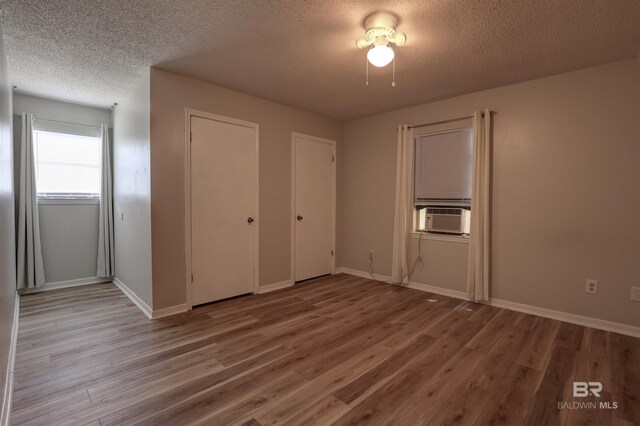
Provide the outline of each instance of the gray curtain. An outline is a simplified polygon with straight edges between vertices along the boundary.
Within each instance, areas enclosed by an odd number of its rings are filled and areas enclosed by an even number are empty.
[[[98,255],[97,264],[97,277],[111,277],[115,275],[114,254],[114,237],[113,231],[114,227],[113,214],[113,195],[111,161],[111,152],[109,130],[107,124],[101,124],[101,131],[102,142],[101,155],[101,187],[99,221]]]
[[[20,185],[19,190],[18,222],[17,273],[17,285],[18,289],[38,287],[45,283],[45,278],[42,253],[37,199],[33,139],[33,115],[29,113],[23,113],[21,127]]]

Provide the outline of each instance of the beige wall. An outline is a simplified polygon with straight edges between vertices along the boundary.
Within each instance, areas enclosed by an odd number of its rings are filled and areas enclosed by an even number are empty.
[[[339,141],[341,133],[341,122],[330,119],[162,70],[151,69],[151,168],[153,249],[154,309],[177,305],[185,302],[184,175],[184,124],[185,108],[193,109],[258,123],[260,135],[260,184],[260,247],[259,278],[260,286],[290,279],[290,196],[291,132],[299,132]]]
[[[420,239],[412,238],[412,255],[413,263],[410,265],[413,269],[411,281],[435,286],[466,293],[467,269],[468,247],[468,241],[461,242],[455,241],[433,240],[424,238]],[[418,256],[419,252],[422,262],[418,262]],[[421,249],[418,248],[418,244],[421,244]]]
[[[15,269],[15,231],[12,136],[12,111],[11,88],[8,73],[7,60],[1,26],[0,28],[0,396],[2,415],[0,419],[4,422],[8,417],[8,413],[4,412],[5,390],[11,338],[15,305],[16,284]]]
[[[30,112],[34,114],[34,118],[39,118],[60,121],[77,124],[99,127],[103,123],[107,123],[111,128],[112,120],[112,110],[71,103],[19,93],[15,93],[13,97],[13,114],[19,114],[26,112]]]
[[[39,215],[43,261],[44,265],[46,282],[51,283],[96,277],[98,244],[99,214],[99,204],[69,204],[39,203]]]
[[[151,197],[150,164],[150,74],[148,70],[123,99],[118,100],[118,104],[114,112],[114,227],[116,277],[149,306],[153,307],[151,255]]]
[[[344,232],[340,234],[339,265],[367,271],[368,265],[367,252],[371,247],[376,253],[375,271],[384,275],[390,275],[395,190],[396,126],[401,123],[420,123],[467,115],[477,108],[495,109],[493,140],[493,228],[492,295],[496,298],[633,325],[640,326],[640,303],[629,301],[630,286],[640,286],[640,263],[637,256],[640,243],[640,198],[638,194],[640,146],[640,62],[630,60],[489,90],[352,121],[345,124],[343,131],[340,222]],[[413,278],[457,290],[464,290],[464,275],[457,269],[466,267],[466,252],[459,249],[445,260],[432,257],[435,274]],[[586,278],[599,279],[599,294],[595,296],[583,293]],[[442,267],[450,269],[448,274],[443,274]]]

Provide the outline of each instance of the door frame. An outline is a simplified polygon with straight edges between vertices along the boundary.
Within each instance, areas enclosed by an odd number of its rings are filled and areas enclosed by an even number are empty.
[[[333,157],[332,176],[332,183],[331,187],[332,191],[332,219],[331,223],[332,233],[332,250],[333,254],[331,260],[331,274],[335,274],[336,242],[336,168],[337,160],[336,149],[337,143],[333,140],[313,136],[297,132],[292,132],[291,169],[291,210],[290,214],[291,220],[291,265],[290,269],[291,285],[295,285],[295,272],[296,260],[295,256],[296,250],[296,161],[296,138],[303,138],[311,140],[315,142],[331,145]]]
[[[253,249],[253,294],[257,293],[259,285],[259,172],[259,124],[247,121],[187,108],[185,108],[185,127],[184,142],[185,162],[184,166],[185,170],[184,182],[185,198],[185,249],[186,271],[185,279],[186,301],[187,309],[192,310],[192,260],[191,219],[191,118],[198,118],[207,119],[220,122],[237,125],[254,129],[255,133],[255,148],[256,158],[254,184],[255,184],[254,197],[254,220],[253,224],[254,228]]]

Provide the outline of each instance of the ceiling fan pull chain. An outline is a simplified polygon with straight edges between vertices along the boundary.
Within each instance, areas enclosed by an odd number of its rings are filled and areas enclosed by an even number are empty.
[[[393,60],[392,67],[392,82],[391,86],[394,87],[396,87],[395,78],[395,55]]]
[[[369,62],[365,57],[366,67],[366,80],[365,85],[368,86],[369,82]]]

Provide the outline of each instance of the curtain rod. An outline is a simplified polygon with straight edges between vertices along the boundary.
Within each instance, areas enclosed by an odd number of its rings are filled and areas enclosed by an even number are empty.
[[[35,120],[42,121],[57,123],[70,125],[74,126],[78,126],[94,128],[100,128],[100,125],[91,125],[75,123],[68,122],[56,120],[34,117]],[[21,114],[12,114],[16,117],[21,117]]]
[[[416,125],[410,125],[407,127],[411,129],[414,128],[423,127],[449,123],[473,118],[473,115],[469,115],[467,116],[459,117],[441,121],[427,123]],[[492,115],[496,113],[493,111],[490,111],[491,116]],[[485,113],[482,113],[483,118],[484,117]]]

